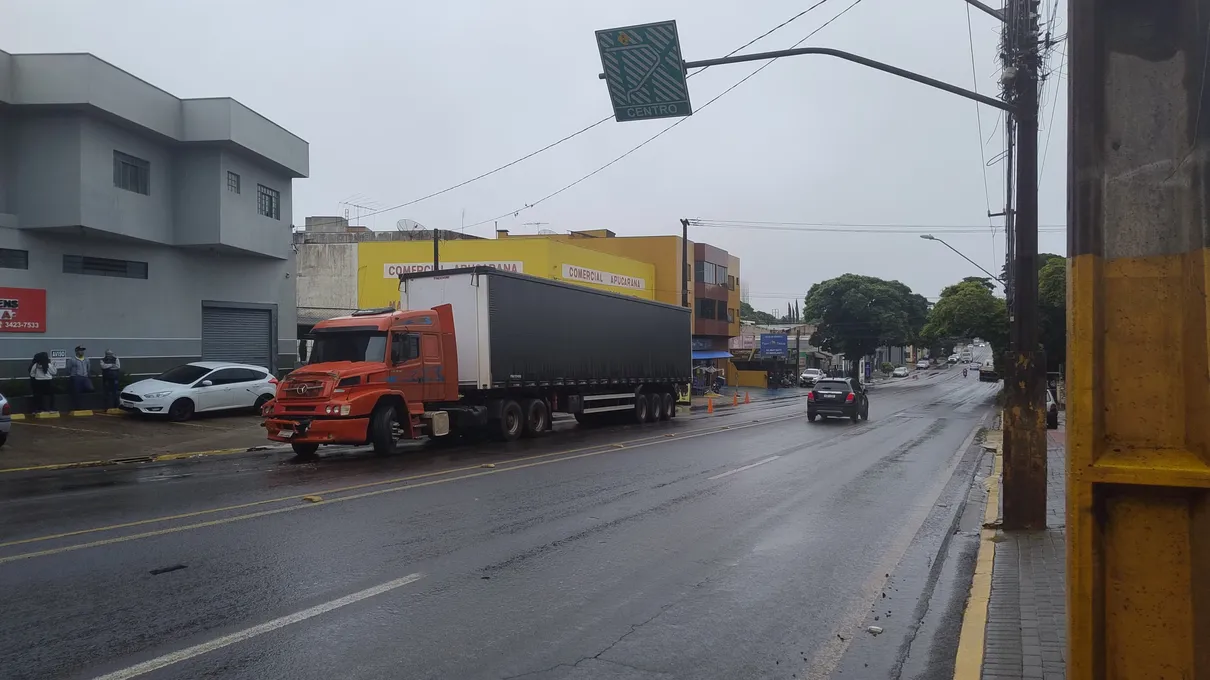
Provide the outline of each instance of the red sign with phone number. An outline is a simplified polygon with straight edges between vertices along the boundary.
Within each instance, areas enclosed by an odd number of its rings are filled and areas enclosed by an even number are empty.
[[[46,331],[46,291],[42,289],[0,287],[0,332],[23,333],[41,333]]]

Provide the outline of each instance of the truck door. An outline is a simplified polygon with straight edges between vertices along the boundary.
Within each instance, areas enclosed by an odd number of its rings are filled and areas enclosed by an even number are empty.
[[[440,348],[440,336],[435,333],[425,333],[420,336],[420,344],[424,385],[423,390],[425,402],[442,401],[449,399],[445,393],[444,370]]]
[[[423,377],[420,353],[420,336],[400,330],[391,333],[390,356],[391,367],[388,380],[403,393],[410,409],[423,400]]]

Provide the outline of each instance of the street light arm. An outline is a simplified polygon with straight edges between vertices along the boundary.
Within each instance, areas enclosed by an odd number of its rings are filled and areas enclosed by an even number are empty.
[[[683,68],[702,68],[718,65],[767,60],[793,56],[815,54],[831,56],[855,63],[945,91],[1012,114],[1017,112],[1016,107],[1004,101],[984,95],[914,72],[836,49],[809,47],[750,54],[687,62],[683,62]],[[598,73],[598,79],[605,79],[605,73]]]
[[[965,255],[940,238],[930,235],[921,235],[927,240],[937,241],[941,243],[987,275],[1004,289],[1004,282],[998,277],[994,275],[976,262]]]
[[[1006,21],[1005,15],[1003,11],[995,9],[977,0],[964,0],[970,5],[997,19],[1002,22]]]

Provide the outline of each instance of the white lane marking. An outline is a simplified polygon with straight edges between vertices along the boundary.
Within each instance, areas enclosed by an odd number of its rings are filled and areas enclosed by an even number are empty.
[[[768,463],[781,457],[778,455],[774,455],[766,459],[747,465],[722,473],[709,477],[708,480],[715,480]]]
[[[320,615],[333,610],[379,595],[422,579],[424,574],[415,573],[291,614],[191,647],[184,649],[96,678],[96,680],[125,680],[146,674],[166,667],[252,638]]]

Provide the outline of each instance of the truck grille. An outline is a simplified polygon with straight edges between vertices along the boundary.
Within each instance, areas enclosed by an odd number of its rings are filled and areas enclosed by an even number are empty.
[[[324,381],[307,379],[300,380],[286,380],[279,388],[277,398],[282,400],[299,399],[315,399],[327,396],[327,390]]]

